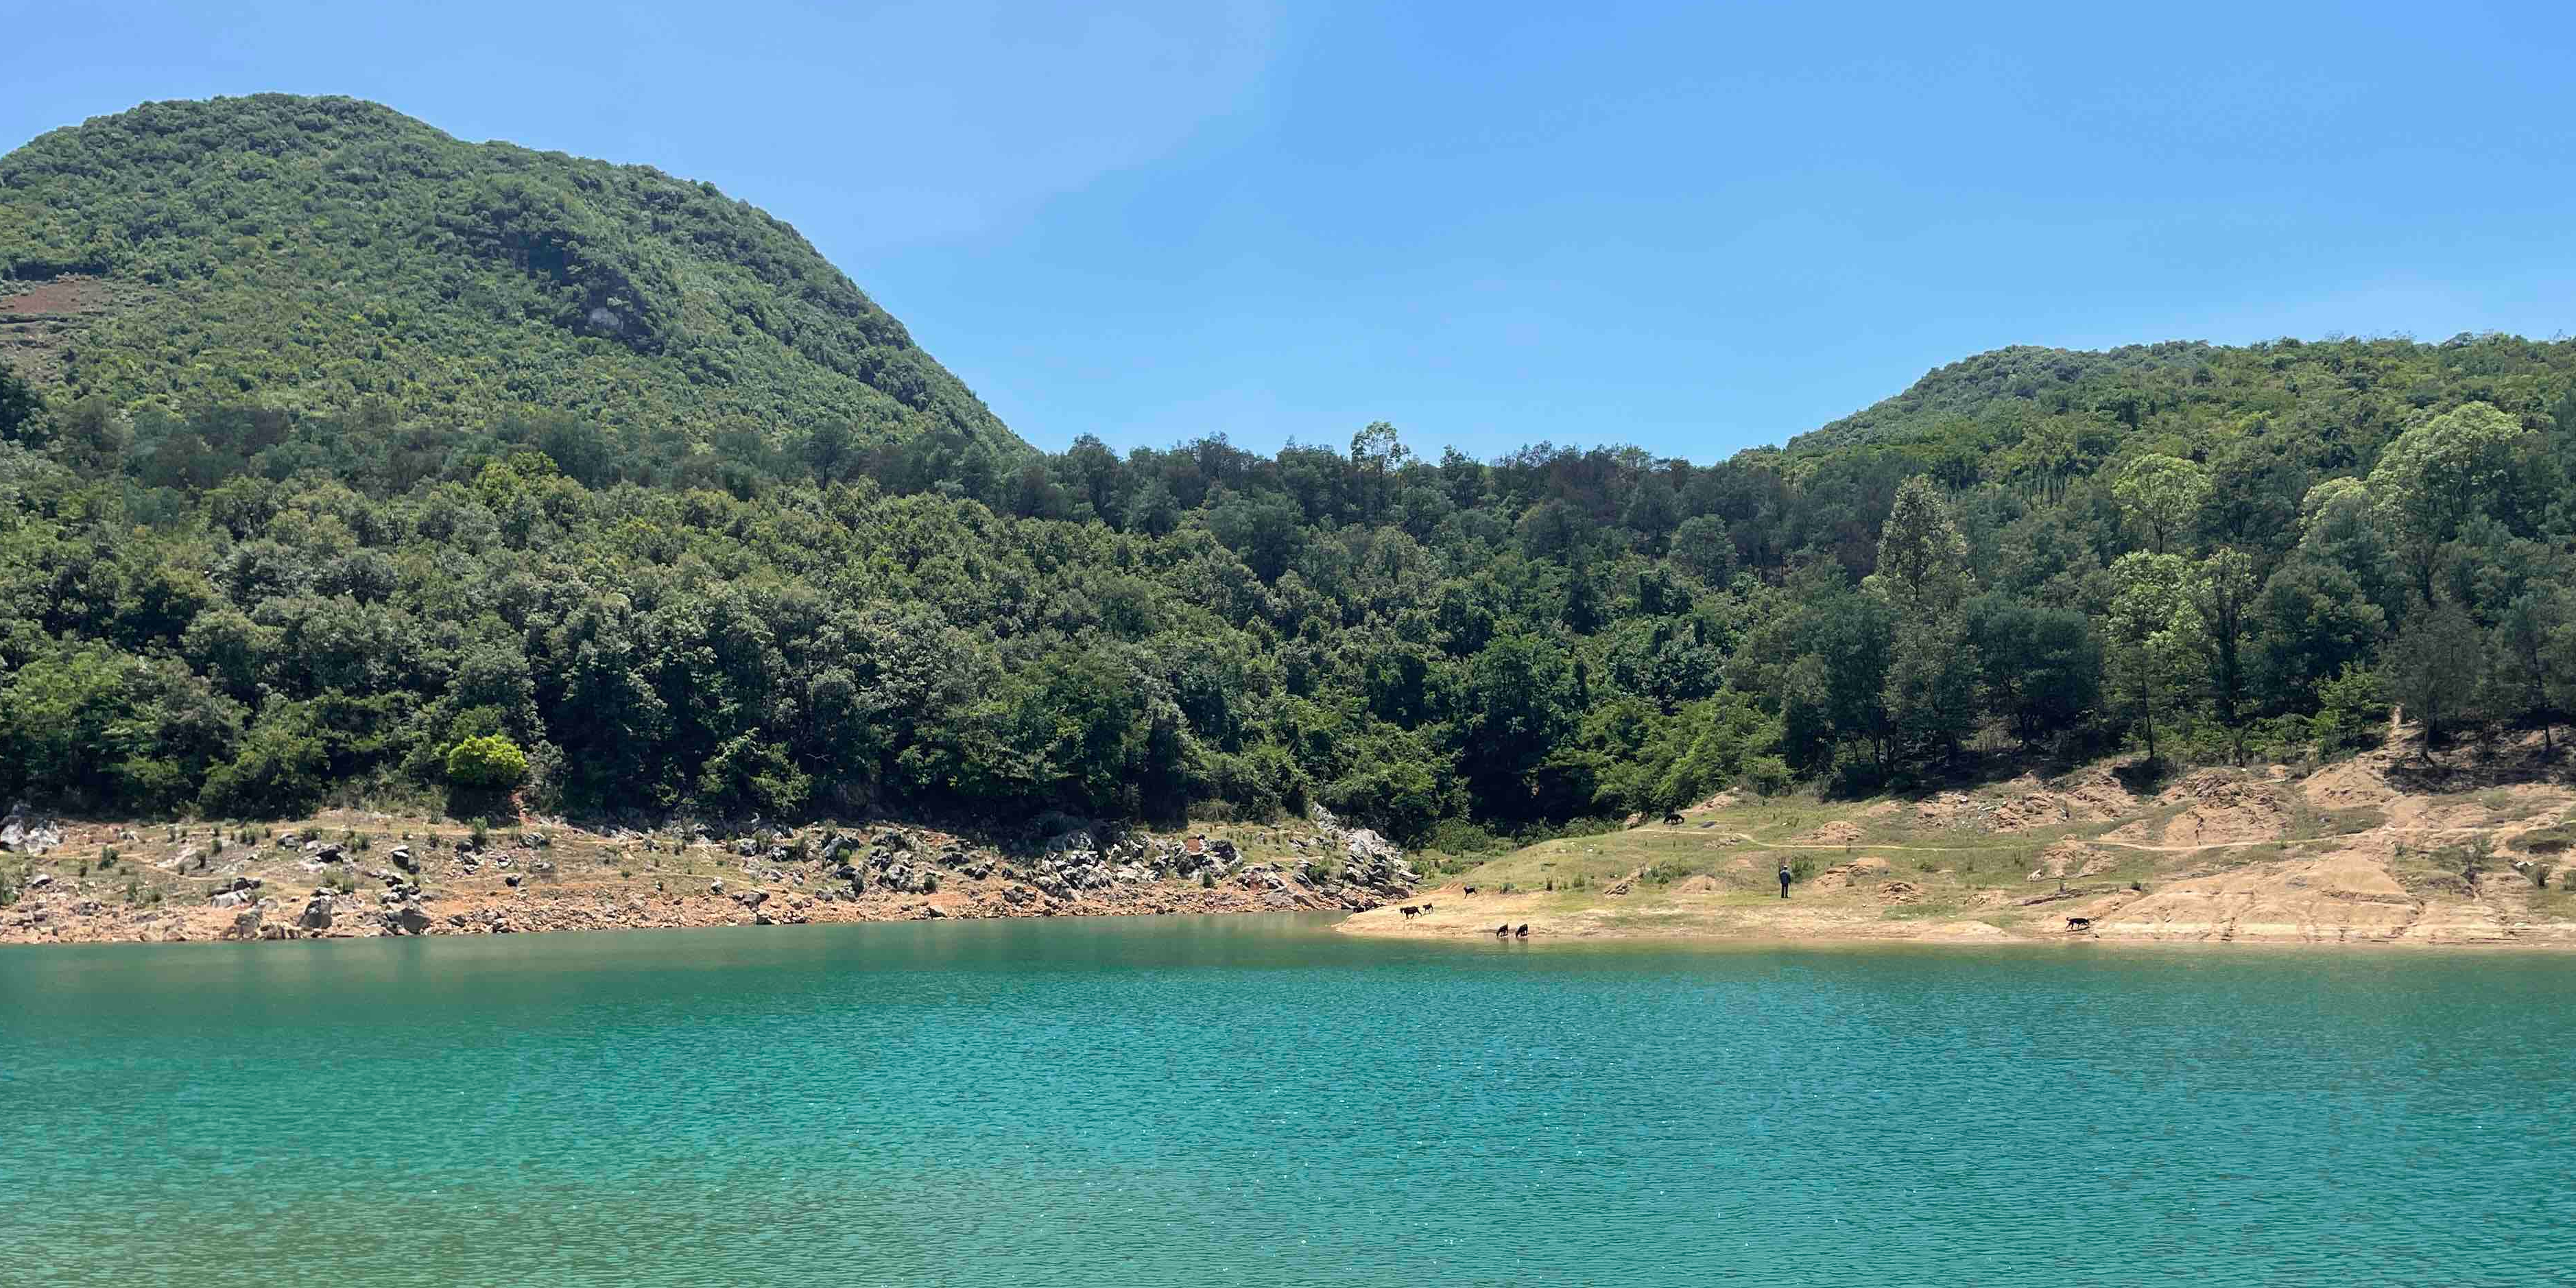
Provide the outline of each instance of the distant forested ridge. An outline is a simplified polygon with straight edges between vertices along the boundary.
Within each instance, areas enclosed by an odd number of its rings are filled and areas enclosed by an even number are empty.
[[[970,427],[753,415],[764,385],[698,387],[731,409],[713,425],[651,421],[655,385],[584,384],[560,405],[482,404],[362,355],[305,368],[267,347],[228,384],[17,361],[38,379],[0,378],[0,793],[72,810],[241,816],[296,812],[335,799],[516,787],[533,807],[849,817],[872,810],[1002,818],[1049,809],[1121,817],[1264,813],[1319,802],[1407,839],[1459,844],[1805,779],[1844,789],[1915,785],[2026,758],[2137,750],[2190,761],[2323,756],[2379,737],[2394,701],[2446,748],[2554,731],[2576,706],[2576,343],[2472,336],[1982,354],[1836,427],[1709,464],[1543,444],[1491,461],[1409,451],[1391,426],[1260,456],[1216,437],[1123,455],[1086,436],[1060,455],[998,450]],[[578,329],[553,278],[532,279],[496,275],[531,304],[451,352],[556,333],[583,362],[665,361],[689,328],[663,330],[663,354]],[[265,245],[206,233],[160,245],[217,282]],[[175,312],[119,352],[190,354],[211,343]],[[90,224],[63,218],[8,245],[87,246]],[[107,248],[36,265],[129,271]],[[83,180],[102,193],[142,182],[110,170]]]

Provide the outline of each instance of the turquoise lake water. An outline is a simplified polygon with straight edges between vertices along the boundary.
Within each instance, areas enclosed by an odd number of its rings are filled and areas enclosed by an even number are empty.
[[[1454,945],[1354,940],[1305,917],[943,923],[443,939],[0,950],[0,1282],[32,1284],[1877,1284],[2532,1284],[2576,1282],[2576,958],[2479,953]]]

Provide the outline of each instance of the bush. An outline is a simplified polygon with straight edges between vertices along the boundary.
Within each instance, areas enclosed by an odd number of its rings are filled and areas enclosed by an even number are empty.
[[[327,745],[304,711],[292,704],[276,703],[262,714],[233,760],[212,770],[199,794],[199,807],[214,814],[285,817],[308,813],[320,802],[329,781],[330,759]],[[212,829],[217,846],[222,845],[222,827]]]
[[[1461,855],[1487,852],[1510,848],[1512,843],[1484,827],[1463,818],[1444,819],[1431,830],[1427,848],[1444,853]]]
[[[446,775],[451,783],[466,788],[505,789],[517,786],[526,780],[530,768],[526,754],[506,737],[496,734],[466,739],[454,745],[445,756]]]
[[[1791,771],[1785,761],[1776,756],[1762,755],[1747,758],[1742,771],[1742,781],[1759,795],[1766,797],[1776,796],[1788,790],[1792,780]]]
[[[2377,745],[2386,728],[2391,704],[2383,678],[2378,671],[2347,664],[2337,677],[2322,684],[2319,690],[2320,709],[2310,724],[2319,755],[2330,755],[2347,749]]]

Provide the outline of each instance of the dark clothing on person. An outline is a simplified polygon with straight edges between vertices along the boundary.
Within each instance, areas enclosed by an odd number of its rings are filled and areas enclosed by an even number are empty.
[[[1778,871],[1778,877],[1780,885],[1780,897],[1786,900],[1793,875],[1787,865],[1783,864]]]

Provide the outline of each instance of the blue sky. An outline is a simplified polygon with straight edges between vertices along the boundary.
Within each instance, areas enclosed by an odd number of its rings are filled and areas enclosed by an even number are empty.
[[[1054,449],[1089,431],[1122,448],[1224,431],[1246,447],[1345,441],[1365,421],[1391,419],[1415,448],[1493,454],[1535,441],[1624,442],[1703,461],[1787,437],[1897,391],[1933,366],[2007,343],[2099,347],[2132,341],[2576,330],[2576,7],[2560,4],[1514,4],[1298,5],[1222,0],[1096,6],[975,0],[889,5],[449,3],[392,14],[345,3],[0,5],[0,146],[144,100],[273,90],[371,97],[468,139],[500,138],[703,177],[797,225],[1030,441]]]

